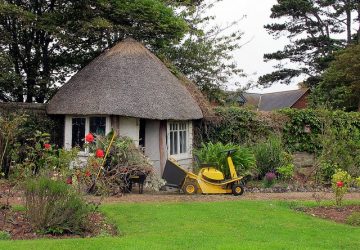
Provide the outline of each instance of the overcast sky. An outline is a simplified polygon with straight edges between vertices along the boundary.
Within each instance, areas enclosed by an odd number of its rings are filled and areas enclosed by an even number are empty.
[[[216,16],[216,23],[224,26],[229,23],[240,18],[244,15],[247,16],[239,23],[238,27],[245,33],[241,42],[245,43],[242,48],[234,53],[237,64],[249,75],[247,78],[235,79],[232,82],[238,81],[244,84],[250,80],[256,81],[259,76],[265,73],[273,72],[272,67],[275,63],[269,62],[263,62],[263,54],[276,51],[283,48],[286,43],[287,39],[283,38],[279,40],[275,40],[272,36],[267,33],[263,26],[273,21],[270,17],[271,11],[271,7],[278,1],[274,0],[225,0],[215,5],[210,11],[210,13]],[[296,80],[294,83],[290,85],[275,84],[271,87],[266,89],[259,89],[255,88],[250,90],[249,92],[272,92],[293,89],[297,89]],[[234,90],[234,86],[230,83],[229,88]]]

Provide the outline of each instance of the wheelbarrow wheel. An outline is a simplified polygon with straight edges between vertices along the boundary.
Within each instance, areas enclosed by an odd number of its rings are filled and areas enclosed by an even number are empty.
[[[244,187],[242,185],[238,184],[233,184],[232,188],[232,192],[234,196],[238,196],[243,194],[244,192]]]
[[[198,187],[195,181],[186,181],[184,184],[182,189],[185,194],[192,195],[197,193]]]

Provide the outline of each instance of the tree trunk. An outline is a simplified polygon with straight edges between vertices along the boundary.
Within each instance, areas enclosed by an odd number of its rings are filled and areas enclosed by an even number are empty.
[[[347,40],[348,44],[350,44],[352,39],[351,28],[351,21],[352,23],[351,14],[351,1],[349,0],[347,1],[346,2],[346,13],[347,21],[346,19],[347,33]]]
[[[358,25],[359,25],[357,32],[357,40],[359,44],[360,42],[360,3],[358,3],[357,5],[358,19],[357,17],[358,21]]]

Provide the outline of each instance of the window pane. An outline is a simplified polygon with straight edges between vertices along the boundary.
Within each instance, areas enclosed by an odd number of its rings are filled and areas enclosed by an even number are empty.
[[[101,135],[105,135],[106,125],[106,117],[90,117],[90,130],[89,130],[92,134]]]
[[[178,154],[178,131],[177,131],[172,132],[174,133],[174,145],[173,143],[174,148],[173,152],[174,154]]]
[[[174,141],[173,136],[173,132],[170,132],[170,143],[169,141],[170,145],[169,143],[170,147],[170,155],[171,155],[175,154],[172,152],[174,152],[173,147]]]
[[[169,145],[170,155],[182,154],[187,152],[187,123],[185,122],[176,122],[178,123],[171,122],[173,123],[169,123],[169,142],[168,140]]]
[[[72,147],[78,146],[82,148],[84,143],[85,133],[85,118],[72,118]]]
[[[180,134],[180,153],[186,153],[187,149],[186,151],[187,144],[186,146],[186,131],[181,131]]]

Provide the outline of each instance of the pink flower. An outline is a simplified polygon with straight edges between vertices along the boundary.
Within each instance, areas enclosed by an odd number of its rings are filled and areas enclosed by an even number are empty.
[[[47,150],[51,149],[51,145],[49,143],[45,143],[44,146],[45,149]]]

